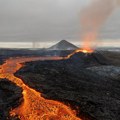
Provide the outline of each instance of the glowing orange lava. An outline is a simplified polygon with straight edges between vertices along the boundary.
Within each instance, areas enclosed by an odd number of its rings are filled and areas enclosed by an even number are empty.
[[[80,53],[79,52],[87,54],[90,54],[94,51],[91,49],[78,49],[76,50],[70,54],[66,57],[64,57],[64,59],[68,59],[76,53]]]
[[[0,78],[6,78],[11,81],[15,83],[15,84],[23,89],[22,95],[23,93],[24,102],[18,107],[10,111],[10,115],[12,116],[17,115],[19,116],[20,120],[81,120],[80,118],[76,117],[76,115],[74,111],[69,107],[65,105],[62,103],[56,101],[44,99],[41,95],[42,94],[29,87],[23,83],[22,79],[19,78],[14,76],[14,73],[19,70],[22,66],[21,62],[22,63],[29,62],[29,61],[46,60],[58,60],[63,59],[60,57],[24,57],[20,58],[13,58],[6,60],[6,62],[2,65],[0,67]]]

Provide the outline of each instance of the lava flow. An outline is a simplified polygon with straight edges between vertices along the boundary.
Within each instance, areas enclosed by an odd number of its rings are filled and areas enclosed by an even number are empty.
[[[93,53],[94,50],[90,49],[78,49],[76,50],[70,54],[66,57],[64,57],[64,59],[68,59],[76,53],[82,52],[81,53],[89,54]]]
[[[14,76],[14,73],[19,70],[22,66],[21,62],[22,63],[29,62],[29,61],[46,60],[58,60],[63,59],[60,57],[24,57],[20,58],[11,58],[7,60],[6,61],[3,65],[0,66],[0,78],[5,78],[11,81],[23,89],[23,93],[22,91],[24,101],[23,102],[21,105],[14,109],[10,111],[10,115],[13,116],[18,115],[20,119],[21,120],[81,120],[80,118],[76,117],[76,115],[75,111],[70,108],[62,103],[56,101],[50,100],[48,100],[42,97],[40,93],[29,87],[23,83],[22,79],[19,78]]]

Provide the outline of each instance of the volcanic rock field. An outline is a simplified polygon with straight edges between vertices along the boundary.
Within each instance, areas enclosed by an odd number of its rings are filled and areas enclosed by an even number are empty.
[[[48,99],[50,99],[60,101],[70,106],[77,111],[77,115],[85,120],[88,118],[88,119],[99,120],[119,120],[120,118],[120,70],[119,63],[115,64],[113,60],[110,59],[110,56],[106,55],[106,53],[98,52],[96,52],[91,54],[77,53],[75,54],[70,58],[66,60],[43,61],[39,61],[26,63],[24,67],[19,71],[16,74],[17,76],[22,78],[26,84],[35,89],[38,91],[42,92],[42,96]]]
[[[15,73],[15,77],[16,76],[22,79],[25,84],[41,93],[44,98],[51,100],[59,101],[65,104],[70,107],[77,112],[77,116],[85,120],[120,120],[120,61],[119,63],[120,57],[120,53],[112,52],[95,51],[94,53],[89,54],[81,53],[77,53],[72,56],[68,59],[59,60],[55,60],[37,61],[24,63],[21,69]],[[20,120],[17,116],[13,118],[9,116],[9,111],[14,108],[18,106],[23,102],[22,89],[13,83],[6,79],[0,79],[0,120]]]

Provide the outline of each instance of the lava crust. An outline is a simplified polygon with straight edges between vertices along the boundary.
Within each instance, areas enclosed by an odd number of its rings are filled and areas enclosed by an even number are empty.
[[[72,107],[77,109],[78,115],[85,120],[86,120],[86,117],[95,120],[119,120],[120,118],[120,112],[119,114],[120,108],[120,77],[118,76],[110,78],[96,72],[95,69],[93,72],[93,67],[99,67],[104,66],[104,69],[112,64],[107,60],[105,56],[100,53],[96,52],[96,53],[89,54],[77,53],[74,55],[69,59],[64,60],[44,61],[39,61],[26,63],[24,67],[19,71],[15,74],[18,76],[22,78],[26,84],[35,89],[38,91],[42,92],[42,96],[49,99],[61,101],[67,104],[73,105],[72,106]],[[104,74],[108,74],[109,75],[108,73],[104,72]]]

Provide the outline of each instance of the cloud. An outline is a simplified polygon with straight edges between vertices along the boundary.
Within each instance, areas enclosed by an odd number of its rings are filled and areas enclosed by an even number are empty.
[[[89,3],[90,3],[91,0],[0,0],[0,41],[58,41],[62,39],[79,40],[80,38],[80,10]]]

